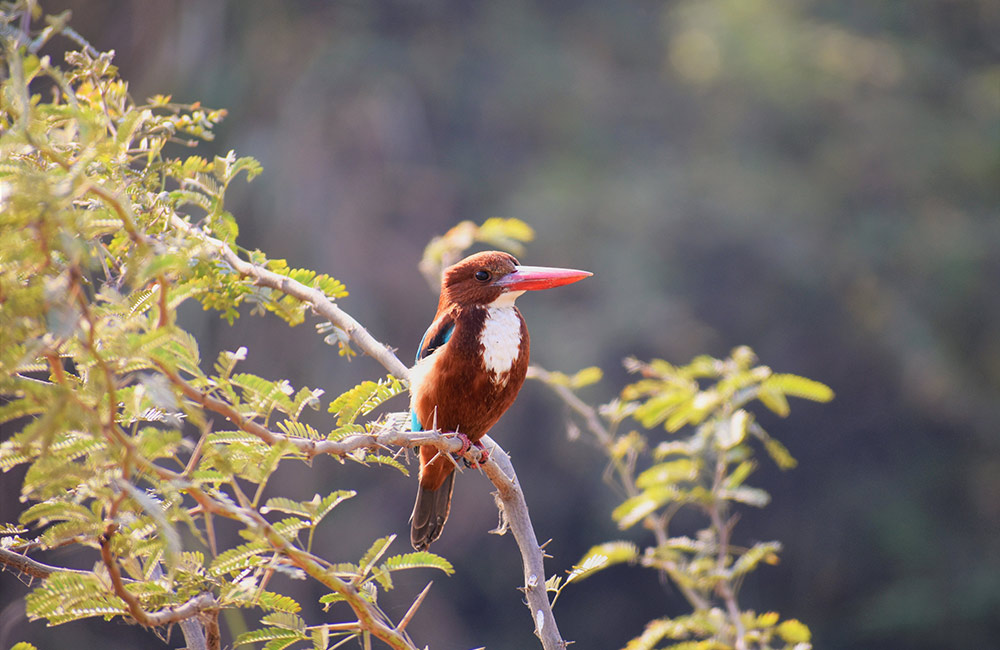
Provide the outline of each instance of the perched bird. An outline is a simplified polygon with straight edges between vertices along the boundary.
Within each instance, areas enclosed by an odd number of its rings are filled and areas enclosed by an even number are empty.
[[[575,282],[593,274],[585,271],[557,268],[522,266],[513,256],[503,252],[489,251],[472,255],[445,269],[436,316],[422,339],[410,377],[412,427],[414,431],[429,429],[457,433],[463,440],[463,454],[472,443],[481,448],[480,439],[512,404],[524,380],[529,362],[529,334],[524,320],[514,303],[525,291],[545,289]],[[420,448],[419,486],[411,519],[411,543],[416,550],[424,550],[440,536],[449,513],[454,483],[454,462],[429,445]]]

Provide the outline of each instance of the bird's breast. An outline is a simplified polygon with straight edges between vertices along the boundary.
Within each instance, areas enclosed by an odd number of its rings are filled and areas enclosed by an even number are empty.
[[[501,384],[505,383],[511,369],[520,356],[522,337],[521,317],[514,307],[488,307],[479,337],[482,354],[482,360],[485,370],[490,373],[494,381]]]

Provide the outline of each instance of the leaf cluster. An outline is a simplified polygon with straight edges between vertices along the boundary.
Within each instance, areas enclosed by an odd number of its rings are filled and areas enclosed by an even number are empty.
[[[0,422],[10,434],[0,445],[0,471],[26,468],[20,496],[27,506],[15,520],[2,523],[3,548],[25,553],[72,545],[102,552],[92,572],[54,572],[28,595],[28,617],[58,624],[83,618],[129,616],[135,607],[168,621],[171,611],[207,593],[218,608],[260,608],[266,628],[317,630],[299,625],[299,603],[266,588],[273,572],[307,573],[325,586],[359,616],[351,625],[321,638],[366,636],[382,616],[375,606],[378,589],[391,589],[393,571],[423,566],[451,572],[450,564],[429,552],[385,557],[391,538],[382,538],[357,563],[335,563],[311,555],[314,532],[354,490],[342,489],[303,502],[283,495],[264,499],[269,479],[281,463],[309,461],[310,444],[371,431],[363,417],[407,387],[397,378],[362,384],[331,400],[338,427],[322,434],[301,419],[306,408],[320,410],[325,391],[238,371],[247,349],[224,352],[206,364],[194,337],[176,321],[179,307],[194,300],[232,323],[246,302],[293,325],[303,321],[309,305],[291,295],[260,286],[225,260],[211,240],[234,244],[239,226],[225,207],[226,188],[242,174],[251,181],[262,169],[252,157],[173,155],[210,137],[225,112],[158,96],[136,103],[113,63],[113,52],[98,52],[66,26],[66,16],[47,18],[47,25],[36,32],[21,32],[29,2],[0,4],[3,67],[0,80]],[[243,251],[249,261],[336,300],[348,294],[343,284],[329,276],[268,259],[261,251]],[[217,518],[232,519],[246,543],[234,548],[218,548]],[[70,37],[80,46],[59,65],[43,52],[49,40]],[[393,457],[365,452],[353,459],[404,468]]]
[[[610,460],[606,477],[625,497],[610,515],[623,531],[640,523],[654,534],[654,543],[642,549],[628,540],[607,542],[591,548],[564,579],[554,576],[547,587],[558,597],[565,586],[619,563],[639,563],[668,577],[693,607],[691,615],[653,621],[625,650],[736,648],[803,650],[809,646],[809,629],[793,618],[780,623],[778,613],[758,614],[740,609],[736,596],[743,578],[762,564],[776,564],[781,545],[778,541],[756,542],[744,548],[732,541],[738,506],[766,507],[771,495],[748,482],[758,465],[755,448],[759,445],[780,469],[791,469],[796,463],[786,447],[761,427],[751,408],[755,402],[784,418],[789,412],[789,396],[824,402],[834,397],[826,385],[797,375],[773,372],[769,367],[758,364],[755,353],[745,346],[734,349],[725,360],[703,355],[680,367],[660,359],[647,362],[626,358],[626,368],[640,378],[622,388],[619,398],[593,411],[568,392],[600,378],[600,374],[589,368],[571,377],[556,372],[539,375],[580,410]],[[695,530],[675,531],[674,519],[681,511],[699,514],[703,525]],[[625,426],[634,422],[642,428]]]

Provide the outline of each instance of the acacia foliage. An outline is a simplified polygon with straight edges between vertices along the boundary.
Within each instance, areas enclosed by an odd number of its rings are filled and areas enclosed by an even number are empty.
[[[758,362],[752,349],[741,345],[723,360],[703,354],[682,367],[657,358],[647,363],[634,358],[625,359],[626,368],[641,378],[625,386],[617,399],[596,409],[579,400],[574,391],[600,379],[598,368],[586,368],[573,376],[536,370],[534,375],[555,389],[583,418],[583,426],[595,439],[609,459],[606,477],[624,498],[610,515],[622,531],[640,525],[654,536],[643,548],[627,538],[594,545],[564,577],[554,575],[547,585],[557,598],[566,586],[620,563],[635,563],[661,573],[690,604],[691,613],[656,619],[626,645],[625,650],[671,649],[676,650],[807,650],[812,647],[810,628],[796,619],[782,620],[777,612],[758,612],[741,607],[737,593],[745,577],[764,564],[776,564],[782,543],[774,540],[742,545],[734,534],[740,506],[766,507],[772,497],[748,481],[758,466],[758,446],[782,469],[792,469],[797,463],[786,447],[763,428],[750,407],[755,401],[781,417],[789,415],[789,396],[826,403],[834,394],[825,384],[796,375],[776,372]],[[696,517],[683,517],[680,526],[673,519],[682,512]],[[699,528],[690,528],[691,519],[703,522]]]
[[[396,377],[362,383],[328,402],[337,426],[323,433],[301,420],[304,411],[324,406],[324,391],[240,371],[246,348],[223,352],[214,360],[202,359],[196,338],[177,323],[178,308],[193,300],[231,322],[244,306],[280,317],[293,327],[304,320],[307,303],[256,283],[219,256],[219,241],[235,246],[238,224],[225,207],[226,190],[241,174],[251,181],[262,169],[249,157],[179,155],[206,139],[226,112],[157,96],[140,103],[131,97],[108,52],[97,52],[66,25],[66,16],[48,17],[44,28],[28,32],[27,2],[0,6],[4,70],[0,96],[0,329],[0,421],[6,433],[0,449],[0,470],[24,466],[21,515],[2,524],[2,549],[23,554],[70,545],[91,548],[94,571],[50,573],[27,597],[28,617],[57,624],[88,617],[129,617],[150,626],[181,621],[199,614],[213,618],[224,608],[262,609],[262,628],[245,634],[235,642],[265,641],[272,650],[306,639],[319,649],[345,637],[375,635],[395,647],[413,647],[402,629],[394,629],[377,608],[378,592],[392,587],[392,572],[422,566],[452,572],[449,562],[430,553],[390,553],[391,536],[379,539],[356,561],[334,562],[312,554],[313,533],[353,491],[343,489],[302,502],[281,496],[263,497],[268,481],[280,463],[309,461],[309,444],[372,431],[366,414],[406,388]],[[309,625],[299,616],[300,604],[270,587],[273,572],[312,576],[329,590],[322,603],[354,612],[353,621],[336,627]],[[245,259],[335,300],[348,294],[337,279],[270,259],[261,251],[241,251]],[[233,520],[245,542],[234,548],[218,547],[215,529],[219,519]],[[43,52],[51,38],[71,38],[77,46],[60,65]],[[405,469],[391,456],[361,448],[346,458]],[[349,356],[349,337],[341,332],[331,339]]]
[[[381,537],[355,562],[334,562],[312,553],[313,534],[354,491],[342,489],[304,501],[263,495],[279,463],[309,461],[314,444],[373,432],[368,413],[406,388],[397,377],[363,382],[327,402],[334,426],[323,433],[301,419],[306,408],[322,408],[324,391],[240,371],[246,348],[223,352],[211,363],[201,358],[196,339],[177,324],[177,309],[193,300],[231,322],[245,305],[297,325],[310,305],[286,292],[264,286],[220,254],[220,243],[235,248],[238,224],[225,207],[225,190],[243,172],[251,181],[262,169],[251,157],[172,155],[211,136],[224,112],[156,96],[141,104],[131,99],[110,54],[93,50],[56,16],[40,32],[21,32],[23,5],[7,3],[0,14],[5,72],[0,91],[0,328],[0,424],[14,432],[0,444],[0,470],[25,467],[21,498],[28,505],[16,520],[1,522],[2,551],[23,554],[71,545],[89,548],[96,565],[91,571],[61,571],[36,565],[46,576],[28,597],[28,616],[57,624],[90,617],[127,617],[152,627],[198,618],[212,637],[221,608],[262,609],[261,626],[233,640],[236,644],[263,642],[272,650],[306,642],[318,649],[373,635],[395,648],[414,647],[404,630],[410,612],[394,627],[377,607],[379,591],[392,588],[394,571],[423,567],[452,572],[449,562],[429,552],[390,554],[392,536]],[[692,615],[654,621],[627,648],[800,648],[808,646],[809,630],[796,620],[738,609],[735,594],[742,576],[776,557],[777,541],[740,549],[731,542],[734,504],[766,505],[767,493],[745,484],[755,465],[750,441],[757,438],[780,467],[794,464],[786,449],[761,429],[745,406],[754,398],[781,415],[788,414],[787,396],[829,400],[827,387],[796,376],[773,374],[742,347],[725,360],[700,357],[687,366],[630,360],[628,368],[644,376],[599,412],[582,409],[609,456],[613,473],[628,498],[612,514],[623,530],[641,522],[657,536],[645,550],[626,540],[596,545],[566,577],[547,583],[552,592],[617,562],[637,562],[665,573],[692,603]],[[429,245],[421,268],[434,285],[443,267],[476,241],[512,249],[533,236],[530,227],[516,220],[491,219],[480,226],[465,221]],[[328,587],[322,605],[350,609],[354,619],[334,625],[306,622],[297,601],[269,587],[274,572],[307,575]],[[242,258],[333,301],[348,294],[336,279],[243,249]],[[668,534],[671,518],[681,508],[698,508],[709,522],[692,536]],[[600,378],[599,370],[588,369],[572,377],[548,373],[547,382],[570,392]],[[80,46],[59,66],[41,52],[53,37],[71,37]],[[245,542],[220,549],[214,530],[219,518],[235,521]],[[645,428],[687,435],[653,445],[649,435],[618,429],[630,418]],[[361,448],[345,458],[405,470],[393,457]],[[352,355],[350,334],[330,322],[320,328],[344,355]]]

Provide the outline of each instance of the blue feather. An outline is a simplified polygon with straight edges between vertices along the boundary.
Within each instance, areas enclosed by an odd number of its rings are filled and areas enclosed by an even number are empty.
[[[426,331],[421,340],[415,360],[417,361],[430,355],[437,349],[447,343],[450,339],[455,329],[455,325],[454,321],[445,320],[440,325],[438,331],[432,331],[431,327]]]
[[[421,340],[419,348],[416,357],[417,362],[431,354],[450,340],[455,328],[455,322],[446,318],[440,322],[436,331],[433,329],[433,325],[426,331]],[[411,410],[411,431],[424,431],[423,427],[419,420],[415,410]]]

